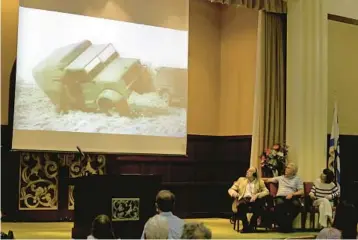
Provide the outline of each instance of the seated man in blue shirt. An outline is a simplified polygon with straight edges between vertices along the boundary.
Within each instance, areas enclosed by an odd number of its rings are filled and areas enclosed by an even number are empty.
[[[301,180],[297,175],[298,167],[293,163],[289,163],[286,167],[284,175],[268,179],[268,182],[278,183],[278,189],[275,200],[276,205],[275,208],[275,214],[276,220],[282,232],[292,232],[292,225],[293,221],[300,212],[301,204],[299,198],[304,194],[303,188],[303,184]]]
[[[174,215],[172,212],[174,208],[175,202],[175,195],[171,192],[168,190],[160,190],[156,197],[156,209],[159,215],[166,218],[168,222],[169,228],[169,232],[168,239],[180,239],[181,236],[183,231],[184,224],[184,220],[181,219]],[[147,225],[147,223],[145,224],[141,239],[144,239],[144,233],[146,229]]]

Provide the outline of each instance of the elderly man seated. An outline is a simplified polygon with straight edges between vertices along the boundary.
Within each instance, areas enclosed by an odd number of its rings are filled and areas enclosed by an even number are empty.
[[[283,232],[292,232],[292,225],[293,221],[300,212],[301,204],[299,198],[304,194],[303,188],[303,184],[301,180],[297,175],[298,167],[293,163],[289,163],[286,167],[284,175],[268,179],[266,180],[269,182],[278,183],[278,191],[275,198],[275,217],[278,224],[280,228],[279,230]]]
[[[268,196],[269,192],[262,180],[258,178],[257,169],[251,166],[246,173],[246,177],[240,177],[233,185],[228,191],[228,192],[231,197],[235,198],[232,207],[233,212],[235,213],[238,211],[239,218],[241,219],[243,224],[243,229],[239,232],[244,233],[252,232],[256,225],[258,217],[263,215],[263,211],[264,201],[263,197]],[[250,224],[248,223],[247,216],[249,206],[252,208],[253,215],[250,220]]]

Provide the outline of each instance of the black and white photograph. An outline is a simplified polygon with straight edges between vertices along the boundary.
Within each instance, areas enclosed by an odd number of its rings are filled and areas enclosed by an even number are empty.
[[[139,220],[139,213],[140,199],[138,198],[112,198],[112,221],[135,221]]]
[[[18,43],[17,75],[14,114],[14,128],[18,130],[33,130],[113,134],[182,137],[186,136],[188,80],[188,31],[178,30],[141,24],[56,12],[20,7],[19,28],[19,39],[27,39]]]

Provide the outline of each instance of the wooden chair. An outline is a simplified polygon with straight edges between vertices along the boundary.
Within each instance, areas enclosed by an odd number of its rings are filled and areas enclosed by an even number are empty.
[[[317,213],[319,219],[319,208],[314,206],[313,207],[313,202],[311,198],[309,197],[309,193],[310,193],[313,186],[313,182],[304,182],[305,199],[306,203],[306,212],[310,213],[310,229],[315,230],[316,222],[315,224],[316,219],[315,217]],[[337,199],[334,200],[335,203],[333,207],[332,206],[333,217],[335,214],[337,202]]]

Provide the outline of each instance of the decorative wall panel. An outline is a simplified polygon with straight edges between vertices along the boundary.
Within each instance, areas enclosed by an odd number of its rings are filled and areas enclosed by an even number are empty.
[[[138,198],[112,198],[112,221],[137,221],[139,220],[140,212],[139,214],[140,208],[139,210],[140,204],[140,199]]]
[[[19,187],[19,210],[58,210],[58,165],[52,154],[44,153],[20,153],[20,164]]]

